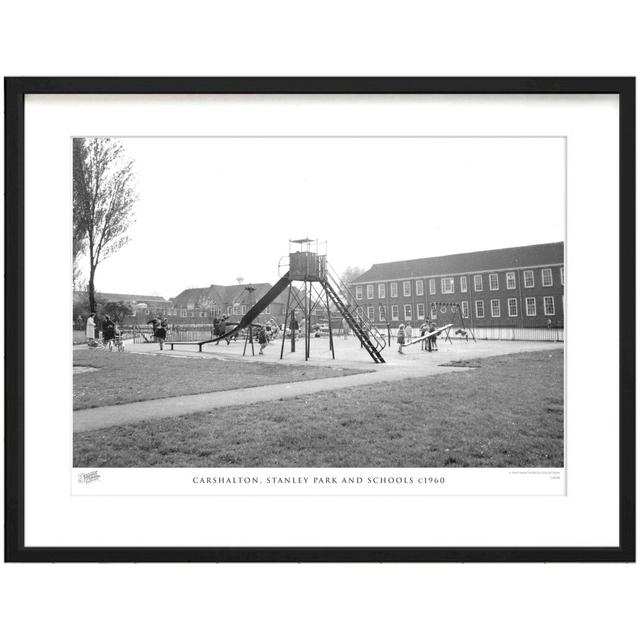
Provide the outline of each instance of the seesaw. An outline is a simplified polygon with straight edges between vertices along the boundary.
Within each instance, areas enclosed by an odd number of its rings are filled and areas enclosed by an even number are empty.
[[[431,337],[436,336],[445,331],[453,326],[453,324],[448,324],[439,328],[434,331],[414,339],[406,343],[402,346],[405,347],[410,346],[419,342],[426,340]]]

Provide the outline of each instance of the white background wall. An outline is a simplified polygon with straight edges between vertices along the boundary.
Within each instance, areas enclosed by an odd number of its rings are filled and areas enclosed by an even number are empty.
[[[108,3],[14,1],[2,9],[0,47],[3,75],[636,75],[640,70],[637,3],[620,1],[523,3],[461,0],[455,3],[328,1],[310,6],[300,2],[137,2],[114,0]],[[546,565],[250,566],[4,565],[0,568],[0,624],[11,638],[238,638],[243,637],[310,638],[433,637],[552,638],[631,637],[638,626],[637,601],[640,590],[640,570],[635,566]]]

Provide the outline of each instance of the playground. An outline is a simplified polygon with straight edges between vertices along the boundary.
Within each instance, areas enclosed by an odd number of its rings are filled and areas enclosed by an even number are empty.
[[[396,338],[375,325],[331,267],[316,240],[291,240],[289,258],[279,281],[257,301],[252,299],[245,316],[209,337],[197,340],[177,339],[163,331],[159,340],[126,340],[123,353],[74,346],[74,466],[82,466],[315,467],[562,466],[564,445],[563,348],[557,342],[479,341],[463,325],[432,325],[400,346]],[[259,321],[264,309],[287,291],[285,323],[269,333]],[[311,319],[319,308],[328,317],[327,332],[313,331]],[[342,331],[333,330],[331,314],[342,319]]]

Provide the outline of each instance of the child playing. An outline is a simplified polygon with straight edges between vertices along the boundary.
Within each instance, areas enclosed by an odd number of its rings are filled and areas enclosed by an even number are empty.
[[[260,350],[258,355],[264,355],[264,348],[268,345],[268,341],[267,332],[264,326],[261,326],[258,331],[258,341],[260,345]]]
[[[411,342],[412,338],[412,327],[410,323],[411,322],[407,322],[405,329],[405,343],[407,343]]]
[[[399,346],[398,350],[399,354],[404,354],[403,353],[402,349],[405,342],[405,329],[404,324],[400,324],[397,335],[397,341]]]
[[[117,323],[115,325],[115,331],[114,344],[116,347],[118,352],[124,352],[125,348],[124,347],[122,331]]]
[[[434,335],[428,338],[429,343],[428,348],[429,351],[437,351],[437,337],[438,336]],[[436,326],[434,321],[431,321],[429,328],[430,333],[436,331]]]
[[[160,350],[163,350],[163,346],[166,339],[167,333],[167,323],[162,323],[156,326],[154,331],[154,335],[156,342],[158,342],[160,346]]]
[[[429,329],[429,325],[427,321],[426,320],[421,324],[420,329],[420,333],[421,337],[425,335],[428,331]],[[426,350],[427,348],[426,344],[424,343],[428,341],[427,340],[423,340],[422,342],[421,340],[421,350]]]

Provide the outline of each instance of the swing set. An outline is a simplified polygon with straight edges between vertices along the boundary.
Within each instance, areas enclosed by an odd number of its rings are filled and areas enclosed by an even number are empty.
[[[450,302],[432,301],[430,307],[431,311],[430,316],[432,320],[437,319],[439,310],[441,316],[448,318],[447,327],[444,332],[444,340],[452,344],[450,332],[453,327],[457,326],[456,319],[456,314],[459,319],[459,328],[453,332],[468,342],[470,337],[476,342],[474,332],[470,326],[465,326],[464,317],[462,313],[460,302]]]

